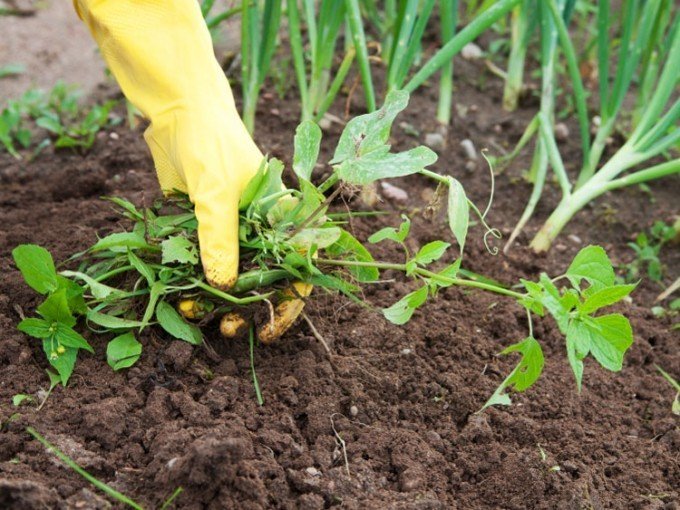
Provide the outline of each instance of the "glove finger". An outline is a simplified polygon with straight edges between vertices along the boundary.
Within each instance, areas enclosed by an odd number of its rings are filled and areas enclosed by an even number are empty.
[[[198,236],[204,273],[209,284],[214,287],[224,290],[229,289],[235,282],[237,278],[239,262],[238,218],[238,209],[239,193],[229,189],[221,184],[217,184],[211,181],[214,188],[206,188],[194,193],[195,205],[195,211],[198,222]]]

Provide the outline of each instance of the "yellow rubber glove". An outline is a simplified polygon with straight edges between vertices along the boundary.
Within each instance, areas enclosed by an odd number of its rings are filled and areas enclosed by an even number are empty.
[[[240,118],[227,80],[214,55],[211,39],[196,0],[74,0],[75,8],[92,33],[108,66],[126,96],[151,122],[144,136],[151,150],[161,188],[165,192],[179,190],[187,193],[195,206],[202,263],[206,277],[211,285],[227,290],[236,281],[239,262],[238,221],[238,205],[241,193],[260,165],[263,157]],[[304,306],[303,298],[308,296],[312,289],[311,285],[296,283],[286,293],[288,298],[278,305],[270,322],[260,328],[259,335],[268,342],[280,336],[292,325]]]
[[[211,285],[225,289],[233,285],[237,277],[239,258],[238,229],[238,204],[242,190],[258,169],[263,157],[240,119],[227,79],[215,58],[211,39],[196,0],[75,0],[76,9],[91,31],[109,68],[127,97],[151,123],[144,136],[151,150],[161,187],[164,192],[179,190],[187,193],[194,204],[199,226],[198,231],[202,262],[207,279]]]

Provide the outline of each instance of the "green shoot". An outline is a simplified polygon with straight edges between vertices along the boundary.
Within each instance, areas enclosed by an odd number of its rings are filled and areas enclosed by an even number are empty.
[[[269,72],[272,58],[277,45],[278,32],[281,20],[282,0],[264,0],[263,4],[259,2],[244,1],[241,5],[241,36],[243,113],[242,117],[248,131],[252,133],[254,130],[255,114],[260,91]]]
[[[661,282],[663,275],[663,267],[659,258],[659,254],[663,246],[675,238],[677,232],[673,225],[668,225],[661,221],[656,221],[650,230],[649,235],[643,232],[638,235],[634,242],[627,244],[635,252],[635,259],[631,262],[623,266],[626,271],[625,277],[626,281],[637,281],[646,272],[647,277],[654,282]]]
[[[287,13],[292,57],[300,93],[302,116],[302,121],[322,118],[332,104],[346,78],[356,55],[355,47],[349,45],[332,81],[331,74],[335,52],[342,22],[345,17],[345,3],[331,0],[316,2],[309,0],[303,0],[303,9],[299,9],[297,0],[287,0]],[[309,40],[309,51],[310,69],[308,74],[306,67],[303,39],[302,21],[306,23]]]
[[[441,68],[439,97],[437,111],[437,119],[440,124],[447,127],[451,121],[451,115],[453,88],[453,59],[451,59]],[[454,37],[458,18],[458,0],[443,0],[440,5],[440,25],[442,44],[445,45]]]
[[[680,415],[680,384],[669,374],[657,365],[655,365],[657,369],[667,382],[675,389],[676,393],[672,406],[672,413],[676,415]]]
[[[141,505],[99,480],[79,466],[76,462],[63,452],[49,442],[32,427],[27,427],[26,431],[52,453],[71,469],[77,473],[94,486],[116,501],[136,510],[143,510]]]
[[[254,328],[252,325],[249,330],[249,343],[250,363],[251,373],[257,401],[260,406],[264,405],[264,401],[259,384],[255,368],[254,356],[255,342],[255,335]]]
[[[368,55],[368,51],[359,4],[359,0],[344,0],[347,14],[348,25],[352,38],[364,90],[366,101],[366,106],[369,112],[376,110],[376,103],[375,94]]]

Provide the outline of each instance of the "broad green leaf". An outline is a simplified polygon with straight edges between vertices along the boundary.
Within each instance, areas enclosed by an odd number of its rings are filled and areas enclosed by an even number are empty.
[[[116,337],[109,342],[106,353],[107,357],[107,363],[116,371],[124,368],[128,368],[136,363],[140,356],[142,351],[142,344],[138,342],[132,332],[129,332]]]
[[[110,297],[115,297],[116,294],[120,294],[124,293],[120,290],[99,282],[90,276],[84,273],[76,271],[62,271],[61,275],[71,278],[76,278],[84,281],[93,296],[97,299],[106,299]]]
[[[143,326],[143,322],[135,320],[130,320],[90,310],[87,314],[87,320],[93,323],[108,329],[116,330],[119,329],[131,329]]]
[[[382,107],[378,111],[355,117],[348,122],[342,133],[333,158],[330,164],[337,164],[348,159],[362,156],[383,146],[388,140],[392,124],[398,113],[406,108],[409,98],[408,92],[402,90],[389,92]]]
[[[615,303],[621,300],[627,296],[636,288],[637,284],[633,284],[629,285],[615,285],[610,287],[606,287],[591,294],[586,299],[579,307],[579,311],[584,314],[589,314],[599,309]]]
[[[428,296],[428,286],[424,286],[419,289],[408,294],[403,297],[398,301],[388,308],[382,310],[385,318],[394,324],[402,325],[409,321],[415,310],[425,302]]]
[[[46,299],[37,309],[38,313],[49,322],[56,322],[71,327],[76,324],[76,320],[72,315],[69,308],[66,296],[66,292],[64,289],[60,289],[49,296]]]
[[[67,301],[69,308],[73,313],[82,314],[87,314],[87,306],[83,294],[83,288],[75,282],[61,275],[57,275],[57,279],[58,289],[64,289],[66,294]]]
[[[283,189],[282,174],[284,167],[283,163],[275,158],[271,158],[267,163],[266,170],[264,174],[263,179],[251,201],[251,205],[263,216],[267,213],[269,209],[275,205],[276,200],[265,200],[266,198],[279,192]]]
[[[45,249],[36,245],[24,244],[16,247],[12,252],[12,256],[24,279],[28,285],[39,293],[44,294],[57,290],[57,275],[53,259],[50,253]]]
[[[76,349],[84,349],[91,353],[95,353],[93,349],[87,341],[78,333],[71,328],[62,324],[58,324],[55,339],[64,346]]]
[[[603,247],[591,245],[579,251],[573,260],[566,273],[567,276],[574,286],[578,287],[583,279],[587,280],[591,286],[590,290],[595,292],[615,284],[615,274],[611,263]]]
[[[36,125],[51,132],[55,134],[60,134],[64,132],[64,128],[55,114],[50,113],[40,117],[35,120]]]
[[[156,318],[163,329],[173,337],[183,340],[195,345],[200,345],[203,339],[200,329],[194,325],[187,323],[171,305],[164,301],[160,301],[156,308]]]
[[[43,349],[52,367],[55,368],[59,375],[62,385],[66,386],[74,368],[77,357],[78,349],[66,347],[64,354],[59,354],[51,349],[56,348],[56,342],[54,342],[49,339],[43,339]]]
[[[336,169],[337,175],[346,183],[363,186],[380,179],[391,178],[410,175],[419,172],[428,166],[436,162],[437,156],[435,152],[424,146],[417,147],[404,152],[394,153],[388,153],[389,147],[385,146],[387,150],[379,150],[371,152],[358,158],[348,159],[342,162]]]
[[[373,257],[367,249],[355,238],[347,231],[341,230],[339,239],[333,244],[326,248],[326,251],[332,258],[352,261],[365,262],[369,263],[374,261]],[[348,269],[359,282],[372,282],[379,279],[379,271],[374,267],[349,267]]]
[[[25,318],[18,324],[17,329],[35,338],[49,338],[54,332],[51,327],[51,323],[39,318]]]
[[[320,249],[326,248],[336,242],[340,237],[341,233],[341,229],[337,227],[331,227],[327,228],[307,228],[297,233],[289,239],[290,244],[297,250],[309,250],[313,245]]]
[[[140,249],[146,249],[150,248],[144,237],[143,233],[136,231],[132,232],[126,232],[114,233],[100,239],[91,247],[91,251],[95,252],[105,250],[109,250],[118,253],[125,253],[129,250]]]
[[[297,127],[294,140],[294,148],[293,169],[296,175],[308,181],[311,179],[312,172],[317,161],[322,133],[318,125],[311,121],[304,121]]]
[[[133,251],[128,251],[128,259],[131,265],[145,278],[147,282],[150,287],[154,284],[155,278],[155,273],[153,269],[136,255]]]
[[[437,240],[424,245],[415,256],[416,262],[422,265],[426,265],[440,259],[451,244],[438,240]]]
[[[463,252],[469,225],[469,204],[463,187],[458,180],[449,176],[448,213],[448,219],[450,228],[454,236],[460,247],[461,255]]]
[[[602,366],[612,371],[621,371],[624,355],[633,342],[633,335],[631,326],[629,320],[621,314],[610,314],[594,318],[588,326],[591,330],[591,353]]]
[[[503,350],[500,354],[503,355],[513,352],[518,352],[522,354],[522,358],[518,364],[495,391],[482,408],[483,410],[492,405],[511,405],[511,399],[505,392],[508,388],[520,392],[524,391],[533,385],[540,376],[542,372],[544,364],[544,358],[540,344],[532,337],[528,337],[521,342],[514,344]]]
[[[183,264],[190,264],[195,265],[199,262],[198,252],[195,244],[186,238],[181,236],[174,236],[165,240],[161,243],[162,253],[162,263],[167,264],[176,262]]]

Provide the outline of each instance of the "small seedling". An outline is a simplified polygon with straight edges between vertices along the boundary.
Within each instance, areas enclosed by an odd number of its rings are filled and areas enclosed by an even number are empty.
[[[625,277],[626,281],[636,281],[646,272],[647,277],[654,282],[661,282],[663,275],[663,267],[659,258],[659,254],[662,247],[669,242],[674,239],[677,233],[673,225],[668,225],[661,221],[656,221],[650,231],[649,235],[643,232],[638,235],[633,243],[628,243],[628,245],[635,253],[635,259],[631,262],[623,266],[626,272]]]
[[[676,390],[676,394],[672,404],[672,413],[680,416],[680,384],[669,374],[657,365],[655,365],[657,369],[667,382]]]

